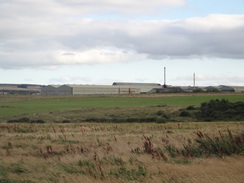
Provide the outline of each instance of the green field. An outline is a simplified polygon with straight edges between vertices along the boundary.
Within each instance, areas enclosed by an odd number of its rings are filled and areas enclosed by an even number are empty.
[[[244,95],[216,95],[212,96],[208,95],[203,96],[199,95],[193,96],[181,96],[159,97],[113,97],[95,96],[83,97],[70,97],[68,96],[60,98],[36,99],[34,98],[31,100],[12,102],[2,102],[1,100],[4,96],[0,99],[1,103],[0,104],[0,116],[16,115],[21,114],[41,113],[58,111],[78,109],[87,108],[103,108],[126,107],[145,107],[161,105],[176,106],[187,106],[192,105],[199,106],[201,103],[206,102],[212,99],[225,99],[234,102],[240,101],[244,102]]]
[[[155,95],[141,96],[140,95],[134,96],[64,96],[60,97],[56,96],[51,97],[41,96],[0,96],[0,116],[11,116],[25,114],[35,114],[51,112],[63,111],[67,111],[80,109],[115,108],[137,108],[141,107],[162,106],[179,106],[184,107],[192,105],[195,106],[199,106],[201,103],[206,102],[212,99],[225,99],[231,102],[235,102],[240,101],[244,102],[244,95],[235,95],[237,94],[229,95],[195,95],[186,94],[181,96],[173,95],[161,95],[153,96]]]
[[[57,182],[64,183],[68,182],[77,183],[83,182],[120,183],[126,183],[130,182],[139,183],[158,182],[181,183],[196,182],[200,183],[211,182],[220,183],[224,182],[241,183],[244,179],[243,169],[244,159],[243,102],[237,109],[233,108],[222,112],[218,111],[214,114],[220,116],[233,112],[232,120],[221,119],[209,122],[203,118],[197,118],[197,114],[201,111],[200,104],[213,99],[219,99],[220,101],[213,100],[215,104],[228,101],[235,102],[239,101],[244,102],[244,94],[216,94],[212,95],[196,94],[163,94],[161,95],[91,96],[50,96],[12,95],[0,96],[0,183],[46,183]],[[183,111],[190,115],[181,115]]]

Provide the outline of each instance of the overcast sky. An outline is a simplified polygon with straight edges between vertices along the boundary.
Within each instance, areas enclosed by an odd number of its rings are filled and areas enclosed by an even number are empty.
[[[244,0],[206,0],[202,1],[190,0],[67,0],[0,0],[0,83],[61,84],[111,84],[115,81],[134,82],[155,82],[164,84],[163,71],[167,67],[167,85],[193,85],[193,73],[196,73],[196,85],[202,86],[215,85],[244,85]]]

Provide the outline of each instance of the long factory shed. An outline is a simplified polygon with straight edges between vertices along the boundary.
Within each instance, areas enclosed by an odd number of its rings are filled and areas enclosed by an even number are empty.
[[[140,87],[135,87],[121,86],[117,86],[111,85],[113,86],[107,85],[58,85],[60,86],[54,85],[49,85],[41,89],[41,94],[46,95],[69,95],[88,94],[140,94],[141,92]]]

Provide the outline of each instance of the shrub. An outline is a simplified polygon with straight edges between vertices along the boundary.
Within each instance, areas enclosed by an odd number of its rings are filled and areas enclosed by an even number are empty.
[[[197,109],[193,106],[189,106],[185,109],[190,110],[194,110]]]
[[[225,120],[223,121],[232,120],[244,120],[244,102],[240,102],[232,103],[227,100],[221,99],[223,100],[211,100],[208,102],[202,103],[200,107],[201,117],[202,118],[206,121],[210,121]]]
[[[182,111],[180,114],[181,117],[190,117],[190,113],[187,111]]]

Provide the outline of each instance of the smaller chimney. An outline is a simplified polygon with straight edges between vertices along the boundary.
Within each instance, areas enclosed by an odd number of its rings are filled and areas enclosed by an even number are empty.
[[[193,89],[195,89],[195,73],[193,73]]]

